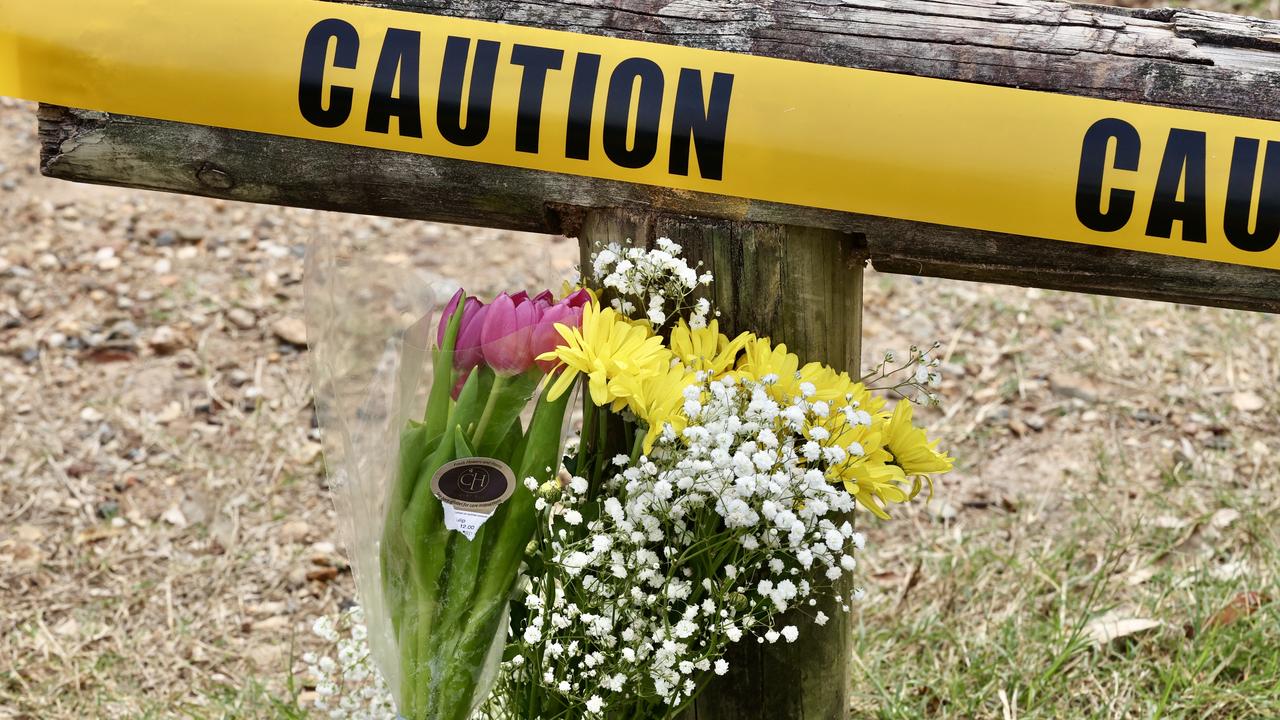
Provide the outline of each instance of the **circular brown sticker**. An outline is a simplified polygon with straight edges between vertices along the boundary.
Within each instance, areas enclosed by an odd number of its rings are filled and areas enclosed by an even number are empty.
[[[515,488],[514,473],[504,462],[490,458],[471,457],[459,459],[442,466],[432,478],[432,490],[438,498],[462,510],[488,512],[513,495]]]

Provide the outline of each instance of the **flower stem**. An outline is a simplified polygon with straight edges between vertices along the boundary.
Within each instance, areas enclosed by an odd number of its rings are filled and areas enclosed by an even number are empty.
[[[482,413],[472,438],[471,448],[479,448],[492,416],[493,411],[498,399],[501,395],[504,386],[509,382],[510,378],[501,374],[496,374]]]
[[[639,433],[636,433],[630,456],[630,461],[631,465],[635,465],[642,453],[645,436]]]

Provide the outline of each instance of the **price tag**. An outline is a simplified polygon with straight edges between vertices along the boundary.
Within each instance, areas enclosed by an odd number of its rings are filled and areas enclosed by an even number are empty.
[[[473,457],[459,459],[442,466],[432,478],[433,493],[441,500],[444,510],[444,521],[447,529],[461,533],[472,541],[480,528],[493,514],[497,507],[514,493],[515,487],[514,473],[506,464],[496,459]]]

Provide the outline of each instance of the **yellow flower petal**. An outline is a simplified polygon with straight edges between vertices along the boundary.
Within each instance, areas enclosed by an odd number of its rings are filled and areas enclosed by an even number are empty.
[[[906,399],[898,402],[888,423],[886,448],[893,456],[892,462],[901,468],[906,476],[913,476],[948,472],[953,468],[954,459],[936,450],[937,441],[930,443],[924,430],[912,425],[912,403]]]

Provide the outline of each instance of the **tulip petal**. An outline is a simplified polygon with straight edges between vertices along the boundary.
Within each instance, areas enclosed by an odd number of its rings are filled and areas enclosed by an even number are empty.
[[[437,348],[444,347],[446,331],[450,321],[455,313],[458,306],[465,294],[463,289],[459,288],[453,296],[442,312],[438,325],[437,338]]]

